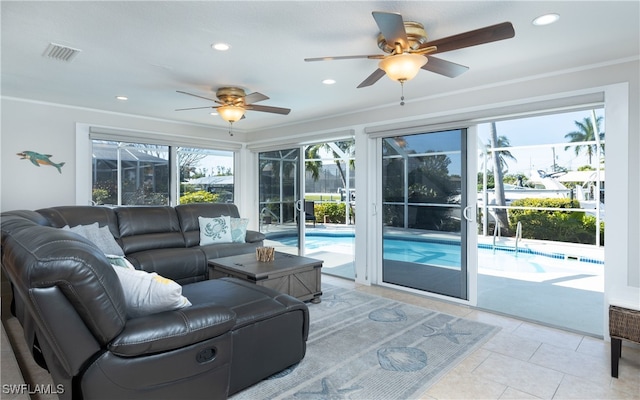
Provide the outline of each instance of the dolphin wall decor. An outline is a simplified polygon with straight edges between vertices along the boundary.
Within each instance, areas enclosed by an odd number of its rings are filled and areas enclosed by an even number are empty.
[[[30,160],[32,164],[39,167],[41,165],[49,165],[55,167],[59,173],[62,173],[61,168],[66,162],[56,163],[52,162],[49,158],[53,156],[49,154],[43,154],[32,151],[25,151],[16,154],[22,159],[26,159]]]

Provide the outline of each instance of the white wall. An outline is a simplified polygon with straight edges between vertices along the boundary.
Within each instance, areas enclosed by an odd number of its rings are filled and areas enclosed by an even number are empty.
[[[76,125],[81,124],[118,128],[135,131],[154,132],[197,139],[211,140],[212,143],[242,142],[247,134],[237,133],[231,138],[226,129],[219,130],[206,126],[183,124],[155,119],[99,111],[2,97],[1,110],[1,179],[0,210],[27,209],[34,209],[52,206],[75,204],[79,195],[78,190],[87,191],[78,180],[76,173]],[[26,160],[22,160],[15,154],[26,150],[52,155],[51,160],[56,163],[65,162],[61,174],[51,166],[35,166]]]
[[[621,117],[612,125],[607,114],[607,202],[614,198],[620,199],[625,209],[607,208],[607,234],[606,274],[608,296],[640,306],[640,220],[638,173],[640,169],[640,87],[639,76],[640,64],[637,59],[620,63],[567,71],[453,93],[417,99],[401,107],[395,103],[389,106],[347,115],[336,116],[306,124],[283,126],[276,129],[250,133],[254,137],[260,137],[263,143],[273,140],[279,143],[299,143],[301,135],[351,129],[357,133],[355,138],[364,138],[363,128],[392,123],[427,125],[445,120],[454,121],[459,111],[487,113],[505,106],[550,98],[562,93],[577,93],[601,90],[612,85],[623,83],[628,88],[625,109],[616,108],[614,114]],[[245,141],[248,135],[238,134],[231,139],[225,131],[215,131],[211,128],[77,108],[72,108],[9,98],[1,98],[1,199],[0,210],[30,209],[74,203],[79,184],[76,179],[75,144],[76,124],[81,123],[211,139],[213,141]],[[20,160],[16,153],[24,150],[52,154],[52,162],[66,162],[61,174],[49,166],[35,167],[25,160]],[[242,213],[251,214],[251,201],[242,201],[239,205]],[[247,168],[243,168],[240,179],[256,183]],[[243,149],[240,156],[250,164],[251,154]],[[358,196],[358,201],[368,204],[376,200]],[[251,190],[248,184],[240,184],[242,192]],[[360,150],[368,147],[357,145]],[[610,154],[615,149],[619,154]],[[618,130],[625,125],[624,132]]]

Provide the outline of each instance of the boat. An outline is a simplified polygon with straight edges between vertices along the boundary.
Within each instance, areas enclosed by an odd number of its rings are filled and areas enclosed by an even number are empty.
[[[539,170],[532,172],[526,186],[521,181],[517,185],[504,183],[503,184],[506,206],[510,205],[513,201],[526,198],[571,198],[572,194],[572,190],[568,188],[557,179],[563,172],[546,173],[545,171]],[[485,193],[486,195],[487,205],[496,205],[495,193],[495,189],[487,189],[478,193],[478,205],[484,204]]]
[[[504,183],[505,205],[509,206],[515,200],[527,198],[568,198],[578,200],[580,204],[580,208],[594,211],[585,211],[589,214],[596,215],[599,210],[600,219],[604,219],[604,200],[602,195],[598,201],[593,194],[598,191],[598,179],[604,182],[604,170],[599,174],[595,171],[576,171],[547,173],[543,170],[531,171],[531,177],[527,182],[527,186],[521,183],[516,185]],[[495,192],[494,188],[478,193],[478,207],[483,207],[485,197],[487,205],[496,205]],[[571,182],[582,183],[576,185],[574,189],[567,188],[562,182]]]

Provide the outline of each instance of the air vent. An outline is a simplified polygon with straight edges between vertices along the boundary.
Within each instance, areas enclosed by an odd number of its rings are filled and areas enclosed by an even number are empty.
[[[81,50],[53,43],[50,43],[44,52],[43,56],[63,61],[70,62]]]

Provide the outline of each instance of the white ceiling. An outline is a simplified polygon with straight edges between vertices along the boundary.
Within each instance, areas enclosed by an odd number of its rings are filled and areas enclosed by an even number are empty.
[[[208,106],[208,101],[176,93],[178,89],[214,99],[216,88],[233,85],[269,96],[261,105],[292,108],[287,116],[251,111],[233,129],[248,131],[297,123],[384,105],[399,107],[400,85],[384,77],[371,87],[356,89],[357,85],[377,68],[377,60],[360,59],[305,63],[307,57],[371,54],[381,54],[376,41],[378,30],[370,11],[400,12],[405,20],[421,22],[432,40],[506,21],[513,23],[515,38],[440,54],[440,58],[468,66],[470,70],[455,79],[424,71],[404,86],[407,102],[424,97],[564,70],[639,58],[640,2],[584,1],[377,1],[221,1],[61,2],[1,1],[1,93],[3,97],[14,97],[213,126],[225,127],[226,123],[206,109],[176,112],[177,108]],[[79,49],[80,53],[68,63],[42,56],[50,42]],[[560,13],[560,20],[552,25],[537,28],[531,23],[534,18],[548,12]],[[215,52],[210,45],[215,42],[227,42],[233,47],[227,52]],[[334,78],[338,83],[328,86],[320,83],[324,78]],[[126,102],[115,100],[116,95],[129,96]]]

